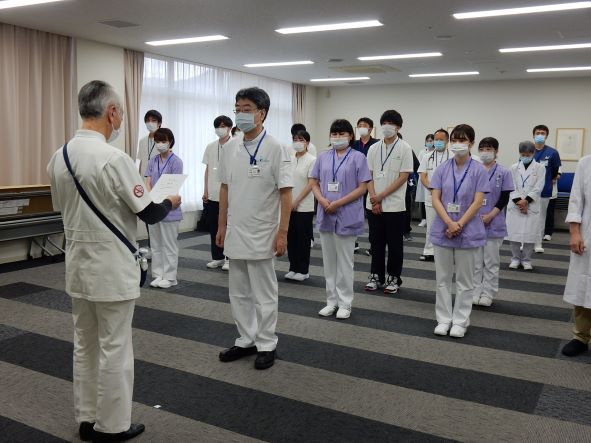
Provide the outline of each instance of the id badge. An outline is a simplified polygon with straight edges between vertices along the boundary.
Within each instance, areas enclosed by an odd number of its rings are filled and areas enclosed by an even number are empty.
[[[339,188],[340,184],[339,182],[329,182],[328,185],[328,192],[339,192]]]
[[[548,165],[548,160],[544,160],[540,162],[544,167],[547,167]]]
[[[377,172],[375,176],[376,179],[384,179],[385,177],[385,172],[381,171],[379,172]]]
[[[260,177],[261,175],[261,171],[260,167],[256,165],[251,165],[253,166],[250,166],[248,174],[249,178]]]
[[[487,204],[487,199],[485,198],[484,197],[482,206],[486,206]]]
[[[460,211],[460,204],[453,203],[449,202],[447,206],[447,212],[450,213],[459,213]]]

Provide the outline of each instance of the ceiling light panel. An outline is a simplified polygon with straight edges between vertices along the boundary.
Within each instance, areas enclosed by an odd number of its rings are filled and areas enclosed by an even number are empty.
[[[363,61],[383,60],[404,59],[423,58],[434,57],[438,57],[444,55],[440,52],[430,52],[428,53],[402,54],[394,55],[372,56],[366,56],[358,57],[358,60]]]
[[[5,0],[0,2],[0,9],[6,9],[30,6],[58,2],[65,0]]]
[[[457,76],[479,75],[479,71],[466,71],[464,72],[459,72],[441,73],[437,73],[415,74],[411,74],[408,76],[412,78],[431,77]]]
[[[311,82],[324,82],[351,81],[364,80],[368,80],[371,78],[369,77],[346,77],[342,78],[324,78],[310,79]]]
[[[582,2],[576,2],[557,4],[535,6],[503,9],[480,11],[461,13],[454,13],[453,16],[457,19],[467,19],[480,18],[526,14],[552,12],[581,9],[587,8],[591,8],[591,1],[586,1]]]
[[[541,51],[563,50],[591,48],[591,43],[581,43],[579,44],[553,45],[543,46],[526,47],[508,48],[499,49],[499,52],[504,53],[528,52]]]
[[[301,65],[307,65],[314,64],[314,62],[312,61],[292,61],[290,62],[275,62],[263,63],[245,64],[244,66],[249,68],[268,67],[292,66]]]
[[[147,44],[153,46],[161,46],[181,44],[196,43],[207,42],[212,41],[225,40],[229,38],[222,35],[213,35],[211,36],[207,36],[184,38],[174,39],[154,41],[144,42]]]
[[[276,32],[283,34],[292,34],[305,33],[329,31],[352,29],[356,29],[383,26],[383,24],[376,20],[372,20],[368,21],[362,21],[342,23],[319,25],[285,28],[277,29]]]
[[[537,68],[527,69],[528,74],[529,73],[553,72],[558,72],[581,71],[586,71],[591,70],[591,66],[585,66],[581,67],[568,67],[546,68]]]

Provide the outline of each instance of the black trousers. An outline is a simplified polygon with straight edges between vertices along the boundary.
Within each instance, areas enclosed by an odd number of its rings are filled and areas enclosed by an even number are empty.
[[[291,212],[288,233],[288,257],[290,264],[289,270],[296,273],[309,274],[310,256],[310,241],[313,236],[313,222],[314,212],[295,212]]]
[[[545,229],[544,234],[547,235],[553,235],[555,221],[554,219],[555,211],[556,199],[550,199],[546,216],[545,223]]]
[[[408,186],[407,188],[405,198],[405,203],[406,209],[405,213],[406,215],[405,219],[404,234],[409,234],[412,230],[411,224],[412,214],[412,205],[413,203],[412,192]]]
[[[389,275],[398,278],[398,285],[403,281],[400,279],[403,263],[403,234],[406,222],[406,212],[388,212],[377,215],[368,210],[369,234],[372,248],[371,273],[377,275],[380,282],[385,282],[385,278],[386,270]],[[387,265],[385,254],[386,246],[388,250],[388,254]]]
[[[424,220],[426,219],[426,213],[425,204],[426,203],[422,202],[420,204],[421,215],[421,219]]]
[[[207,224],[209,228],[210,235],[211,241],[211,255],[213,260],[221,260],[225,258],[223,248],[219,248],[216,244],[216,238],[218,227],[219,206],[219,202],[210,200],[207,203],[208,212],[207,213]]]

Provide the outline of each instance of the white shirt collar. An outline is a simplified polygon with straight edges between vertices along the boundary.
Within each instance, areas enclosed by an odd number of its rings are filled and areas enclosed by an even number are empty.
[[[94,138],[106,143],[106,140],[103,134],[93,130],[83,129],[78,129],[76,132],[75,136],[78,137],[90,138]]]

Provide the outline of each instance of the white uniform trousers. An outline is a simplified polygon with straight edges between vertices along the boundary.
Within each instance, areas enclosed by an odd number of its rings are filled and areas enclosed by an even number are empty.
[[[84,299],[72,298],[72,309],[74,329],[73,378],[75,415],[77,422],[95,422],[94,429],[101,432],[116,433],[128,430],[130,426],[134,377],[134,359],[132,343],[132,322],[135,304],[135,300],[112,302],[91,302]]]
[[[355,236],[343,236],[328,232],[320,232],[323,260],[323,265],[326,284],[327,300],[327,305],[332,306],[350,309],[354,298],[354,249],[356,238]]]
[[[474,272],[476,251],[478,248],[461,249],[457,248],[441,247],[434,244],[436,277],[436,317],[438,324],[450,324],[469,327],[469,318],[472,308],[474,288]],[[455,303],[453,303],[452,292],[452,282],[455,270],[456,292]]]
[[[434,249],[433,245],[430,240],[430,231],[434,221],[436,214],[436,212],[434,208],[425,204],[426,219],[427,223],[426,230],[425,245],[423,251],[423,255],[428,256],[434,256]]]
[[[550,198],[548,197],[542,197],[540,200],[540,210],[537,228],[538,235],[537,240],[535,244],[535,248],[541,248],[544,234],[545,230],[546,219]]]
[[[512,259],[521,261],[522,262],[531,262],[531,257],[534,250],[534,243],[529,243],[511,242]]]
[[[149,225],[150,238],[150,242],[152,253],[152,278],[159,278],[172,281],[176,280],[177,275],[179,247],[177,238],[178,236],[180,221],[174,221],[168,222],[164,221],[153,225]]]
[[[278,339],[275,333],[278,313],[278,285],[274,267],[274,258],[258,260],[250,260],[232,259],[232,264],[229,271],[229,294],[232,313],[240,336],[235,342],[236,346],[245,348],[255,346],[259,352],[275,350]]]
[[[498,294],[499,282],[500,258],[500,248],[503,242],[503,238],[489,238],[484,246],[477,248],[474,272],[474,296],[485,296],[492,299]]]

